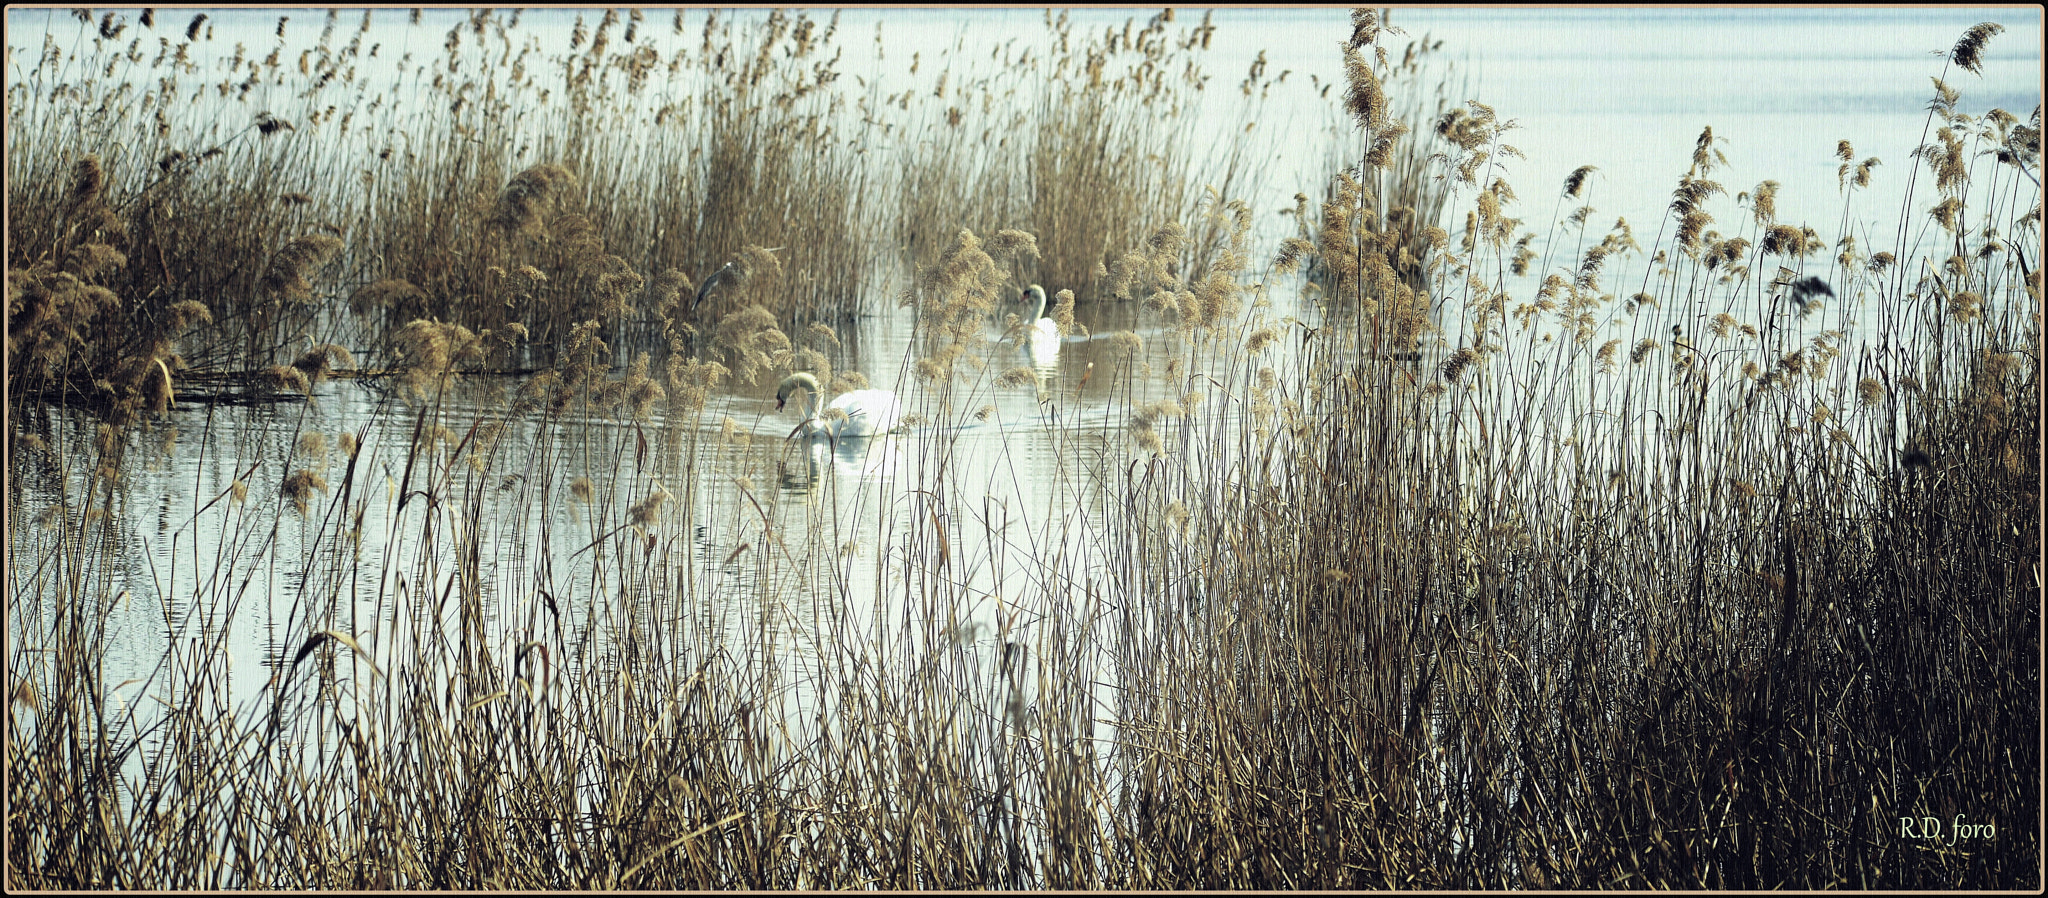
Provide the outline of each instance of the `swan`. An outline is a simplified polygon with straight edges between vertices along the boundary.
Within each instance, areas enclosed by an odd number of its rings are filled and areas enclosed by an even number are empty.
[[[1027,334],[1029,347],[1035,362],[1050,365],[1057,355],[1062,339],[1058,325],[1052,318],[1044,317],[1048,299],[1043,287],[1034,284],[1025,289],[1020,296],[1021,303],[1035,301],[1035,308]]]
[[[803,396],[800,412],[805,420],[800,428],[808,435],[822,435],[835,440],[842,437],[865,437],[895,431],[902,423],[902,406],[893,391],[872,389],[846,392],[831,401],[828,408],[842,411],[844,415],[821,416],[818,412],[821,389],[813,374],[799,372],[783,379],[778,386],[776,410],[781,411],[791,394],[801,389]]]

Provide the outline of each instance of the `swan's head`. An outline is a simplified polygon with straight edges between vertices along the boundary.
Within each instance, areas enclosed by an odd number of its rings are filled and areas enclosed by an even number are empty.
[[[776,396],[776,411],[781,411],[790,395],[800,389],[806,394],[814,404],[820,393],[820,387],[815,377],[809,373],[799,372],[783,379],[779,384]]]
[[[1036,317],[1042,317],[1047,304],[1047,296],[1043,288],[1039,285],[1034,284],[1026,288],[1021,292],[1019,301],[1028,304],[1035,304],[1037,311]]]

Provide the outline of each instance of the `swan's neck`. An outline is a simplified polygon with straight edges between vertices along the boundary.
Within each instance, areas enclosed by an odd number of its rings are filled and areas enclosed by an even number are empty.
[[[1033,321],[1045,318],[1046,309],[1048,302],[1047,298],[1042,292],[1037,300],[1036,306],[1036,310],[1033,317]]]
[[[798,429],[807,438],[833,438],[836,433],[829,422],[820,417],[821,404],[818,397],[808,393],[799,409],[802,419]]]

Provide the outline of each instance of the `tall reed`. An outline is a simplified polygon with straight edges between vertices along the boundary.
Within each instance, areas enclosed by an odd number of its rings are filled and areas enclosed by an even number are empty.
[[[839,447],[792,445],[739,426],[730,386],[789,369],[855,384],[836,328],[804,317],[806,254],[746,238],[690,263],[724,274],[642,273],[643,249],[605,229],[601,131],[536,167],[449,143],[461,173],[388,208],[482,230],[387,252],[449,279],[378,271],[319,240],[283,237],[223,315],[266,323],[231,335],[303,391],[347,364],[348,319],[299,308],[333,265],[359,274],[362,315],[387,318],[373,413],[331,433],[314,402],[241,418],[210,410],[188,451],[117,422],[35,412],[10,393],[8,885],[23,888],[1570,888],[2038,888],[2039,760],[2039,274],[2039,114],[1966,116],[1942,81],[1900,202],[1900,234],[1871,252],[1775,217],[1769,184],[1727,198],[1708,131],[1646,248],[1623,220],[1572,258],[1543,259],[1535,292],[1517,296],[1509,272],[1531,263],[1494,110],[1468,102],[1441,165],[1467,226],[1416,220],[1427,254],[1391,234],[1372,197],[1409,171],[1379,13],[1354,14],[1346,104],[1370,150],[1333,188],[1313,235],[1259,249],[1250,206],[1223,193],[1141,225],[1098,282],[1142,301],[1149,334],[1119,333],[1102,385],[1111,425],[1085,426],[1031,368],[1005,370],[986,321],[1055,244],[1027,228],[951,229],[904,292],[920,331],[899,366],[920,434],[858,457],[864,476],[833,474]],[[10,345],[37,359],[43,390],[119,366],[82,353],[69,313],[138,256],[61,229],[11,272]],[[1049,456],[1058,499],[1044,509],[1009,506],[966,475],[967,427],[1000,414],[994,391],[1030,389],[1032,421],[999,423],[1004,459]],[[136,508],[153,457],[182,450],[225,482],[186,511]],[[1314,323],[1282,317],[1268,293],[1313,256],[1343,298]],[[577,33],[568,77],[603,81],[602,48],[641,36],[638,13]],[[512,363],[516,324],[557,343],[512,396],[475,370]],[[138,628],[170,645],[140,682],[109,683],[112,644]],[[140,594],[122,562],[146,539],[169,544],[157,582],[192,594]],[[489,36],[507,56],[517,19],[479,13],[452,48]],[[1923,816],[1995,827],[1937,843],[1898,828]],[[762,46],[803,59],[804,20],[775,19]],[[1971,70],[1997,27],[1978,26],[1948,56]],[[1843,143],[1845,206],[1874,167]],[[253,666],[230,634],[254,621],[268,634]],[[456,283],[512,310],[457,314]],[[75,165],[66,195],[89,196],[106,171]],[[85,198],[48,221],[105,222]],[[176,368],[152,341],[148,358],[167,386]],[[1392,356],[1390,340],[1411,340],[1426,364]],[[108,390],[154,391],[148,370]],[[661,319],[655,341],[624,325]]]
[[[1127,524],[1144,576],[1127,594],[1163,596],[1147,626],[1188,641],[1135,656],[1125,676],[1164,686],[1138,706],[1145,736],[1127,767],[1125,806],[1140,825],[1127,862],[1141,884],[1271,888],[1646,884],[1695,888],[1974,886],[2037,882],[2035,818],[2039,591],[2027,564],[2039,545],[2038,494],[2038,280],[2007,252],[2038,241],[2038,118],[1961,116],[1942,83],[1914,170],[1940,193],[1931,208],[1908,188],[1899,219],[1933,218],[1932,253],[1905,241],[1869,254],[1777,220],[1761,187],[1735,236],[1702,228],[1716,157],[1705,133],[1625,312],[1602,286],[1620,260],[1642,255],[1625,222],[1526,298],[1509,297],[1504,276],[1521,251],[1493,111],[1473,103],[1470,139],[1449,172],[1475,194],[1462,242],[1436,232],[1434,266],[1463,320],[1446,323],[1435,365],[1418,370],[1377,360],[1374,327],[1316,343],[1308,377],[1276,402],[1279,426],[1196,432],[1152,462]],[[1402,329],[1407,308],[1388,247],[1325,218],[1317,246],[1339,280],[1355,273],[1382,327]],[[1859,346],[1838,326],[1809,338],[1789,336],[1830,308],[1878,326]],[[1353,67],[1352,95],[1363,129],[1378,129],[1374,84]],[[1979,26],[1950,55],[1960,65],[1996,26]],[[1371,45],[1380,21],[1358,15],[1353,50]],[[1335,191],[1344,209],[1364,200],[1349,174]],[[1968,171],[1971,140],[2001,164]],[[1938,817],[1947,842],[1916,835]]]

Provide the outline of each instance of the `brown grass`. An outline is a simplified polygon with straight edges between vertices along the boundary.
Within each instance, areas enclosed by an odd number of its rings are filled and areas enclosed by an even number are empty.
[[[1053,430],[1050,448],[1079,502],[1040,519],[962,481],[958,428],[987,413],[988,389],[1037,377],[991,362],[987,322],[1029,270],[1067,252],[1041,231],[958,227],[918,251],[915,414],[934,425],[891,464],[903,486],[877,502],[790,466],[780,441],[721,439],[699,421],[714,390],[770,372],[831,369],[830,288],[812,280],[842,244],[705,230],[678,244],[631,227],[600,100],[661,77],[637,42],[662,25],[635,11],[576,30],[564,75],[582,107],[551,113],[562,174],[429,130],[416,193],[372,192],[395,223],[343,216],[376,253],[299,243],[310,208],[226,183],[167,188],[78,149],[122,132],[108,124],[67,146],[44,105],[12,117],[64,177],[18,188],[40,216],[10,268],[10,351],[29,393],[102,390],[115,419],[72,430],[11,418],[9,533],[8,885],[22,889],[1675,888],[2039,889],[2039,279],[1991,244],[2038,245],[2038,118],[1961,119],[1945,86],[1930,114],[1942,127],[1907,167],[1963,206],[1931,250],[1899,239],[1867,257],[1755,206],[1733,236],[1684,231],[1686,217],[1724,201],[1710,132],[1647,248],[1622,223],[1575,258],[1541,258],[1542,287],[1520,296],[1503,275],[1529,247],[1511,186],[1492,170],[1505,127],[1483,103],[1435,119],[1468,224],[1458,239],[1415,206],[1422,256],[1360,185],[1402,175],[1397,67],[1377,54],[1383,19],[1355,17],[1350,98],[1368,148],[1278,257],[1319,262],[1338,310],[1317,328],[1274,319],[1245,207],[1222,195],[1083,254],[1166,331],[1153,341],[1120,333],[1100,381],[1122,428]],[[210,416],[190,451],[228,483],[155,531],[193,595],[136,596],[123,563],[142,528],[125,481],[150,452],[127,424],[180,373],[179,354],[228,353],[301,392],[351,359],[348,319],[289,303],[295,275],[325,297],[360,296],[400,388],[332,448],[305,415]],[[703,146],[772,137],[818,88],[819,23],[777,16],[743,44],[707,25],[702,58],[735,125]],[[266,660],[228,657],[249,564],[295,571]],[[515,326],[553,344],[541,373],[502,403],[456,401],[458,375],[508,358]],[[144,682],[106,682],[117,626],[157,601],[171,645]],[[244,212],[213,247],[242,246],[243,269],[150,241],[210,201]],[[295,126],[224,141],[253,165],[312,160],[327,116],[283,110]],[[761,191],[797,176],[755,169],[668,206],[753,216]],[[518,25],[484,12],[447,36],[454,59]],[[1899,830],[1918,817],[1996,826],[1949,844]],[[632,349],[634,311],[659,309],[665,361]],[[345,51],[308,62],[307,76],[346,85]],[[1856,317],[1894,341],[1858,347],[1843,331],[1857,293]],[[1995,162],[1944,176],[1954,139]],[[1390,339],[1419,346],[1435,369],[1388,362]],[[1114,42],[1118,54],[1163,39],[1163,20]],[[1403,252],[1427,270],[1432,299],[1406,278]],[[112,12],[90,24],[111,43],[126,21]],[[189,278],[252,288],[190,294]],[[1908,183],[1901,219],[1931,204]]]

